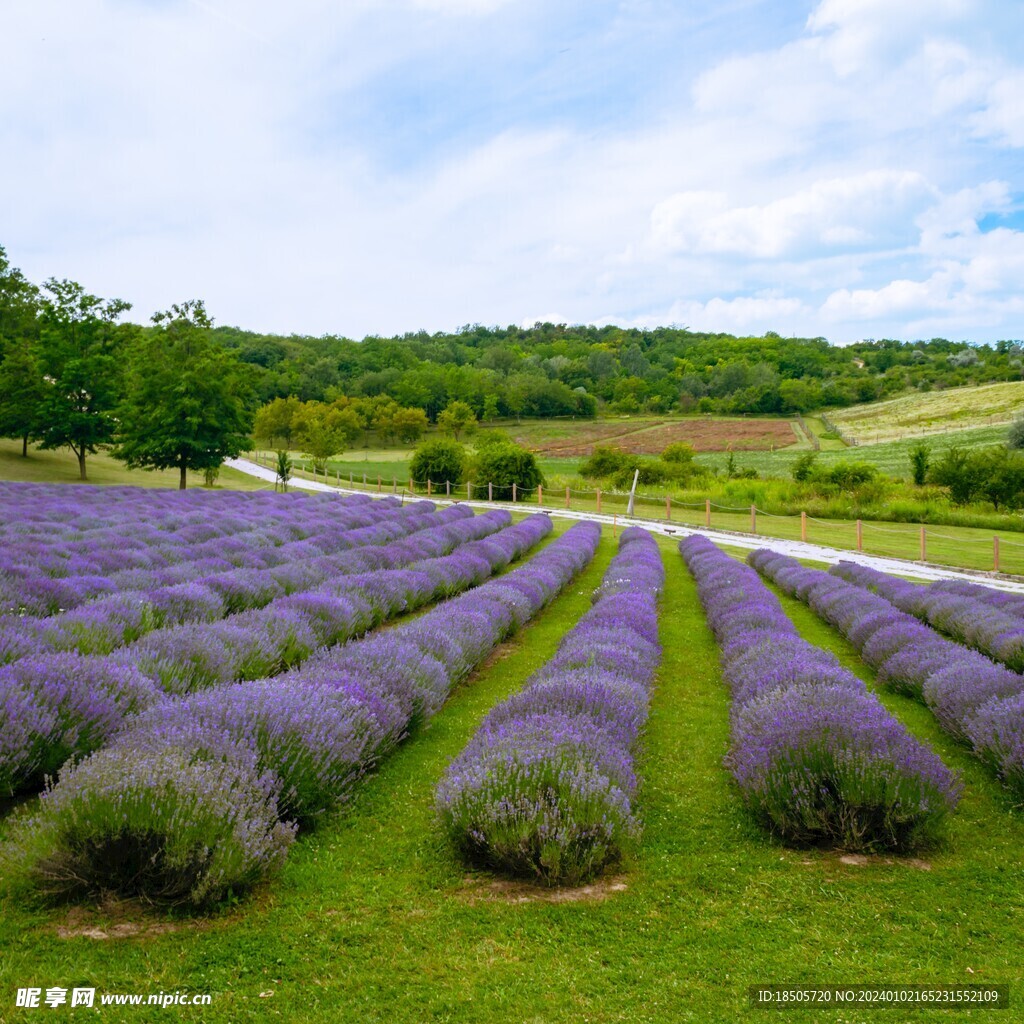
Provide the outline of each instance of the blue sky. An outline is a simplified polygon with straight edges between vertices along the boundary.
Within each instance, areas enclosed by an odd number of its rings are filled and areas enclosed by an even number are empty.
[[[719,0],[590,0],[292,0],[34,0],[5,13],[5,59],[0,69],[0,243],[30,278],[71,277],[99,295],[125,297],[139,320],[186,298],[203,297],[216,321],[257,330],[351,336],[549,320],[822,336],[841,343],[868,337],[948,337],[982,342],[1024,336],[1024,5],[1014,0]]]

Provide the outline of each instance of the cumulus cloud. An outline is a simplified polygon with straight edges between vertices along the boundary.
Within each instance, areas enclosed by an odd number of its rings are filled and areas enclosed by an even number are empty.
[[[758,206],[730,206],[723,192],[680,192],[657,204],[651,214],[653,242],[666,250],[737,254],[761,258],[787,257],[827,249],[859,248],[884,244],[906,244],[915,216],[935,197],[936,191],[921,174],[910,171],[873,170],[857,176],[817,181],[800,191]]]

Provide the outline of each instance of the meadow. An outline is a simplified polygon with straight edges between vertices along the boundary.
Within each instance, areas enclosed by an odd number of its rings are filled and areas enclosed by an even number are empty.
[[[863,445],[1008,423],[1019,413],[1024,402],[1024,381],[1012,381],[993,384],[903,395],[889,400],[835,411],[828,417],[848,440]]]
[[[474,647],[476,661],[450,676],[412,674],[409,686],[428,703],[359,777],[344,776],[344,798],[303,823],[273,872],[199,908],[123,893],[44,901],[8,884],[24,865],[5,860],[0,920],[0,1019],[22,1019],[13,1002],[18,987],[89,986],[103,993],[209,993],[210,1006],[172,1010],[186,1020],[409,1021],[653,1022],[734,1020],[749,1009],[748,986],[773,983],[896,984],[1021,983],[1022,821],[1017,800],[989,765],[946,732],[921,700],[880,685],[854,645],[800,602],[771,585],[754,595],[789,644],[808,643],[850,689],[872,694],[903,742],[924,744],[957,779],[958,803],[917,846],[904,851],[847,843],[794,841],[779,827],[769,827],[724,759],[738,738],[730,728],[730,688],[738,684],[709,624],[739,623],[728,584],[725,610],[703,609],[695,577],[670,539],[650,541],[661,569],[629,570],[628,547],[607,526],[590,540],[555,519],[546,538],[523,534],[521,557],[503,566],[491,539],[518,527],[504,518],[482,525],[482,540],[459,540],[479,517],[404,510],[405,537],[385,538],[397,510],[300,496],[196,493],[168,532],[154,529],[160,506],[180,496],[154,494],[150,538],[186,582],[159,581],[148,568],[109,567],[161,609],[173,607],[158,594],[187,585],[195,608],[198,583],[235,603],[223,622],[269,610],[267,621],[314,608],[303,586],[340,597],[345,579],[374,597],[367,638],[271,668],[279,675],[251,683],[210,681],[160,707],[207,713],[216,694],[283,694],[286,687],[322,687],[308,675],[326,664],[335,675],[396,643],[410,666],[413,637],[449,666],[459,651],[457,621],[482,622],[498,592],[520,612],[520,626]],[[501,718],[510,699],[579,672],[617,667],[622,683],[589,681],[587,693],[648,693],[647,721],[630,744],[636,829],[620,853],[583,885],[545,885],[467,861],[438,816],[438,790],[456,761],[499,721],[516,721],[512,739],[529,731],[520,718]],[[634,685],[623,681],[642,666],[601,643],[605,626],[594,620],[582,666],[568,639],[607,601],[624,603],[614,616],[645,630],[641,612],[659,588],[656,617],[660,657]],[[48,532],[49,544],[24,547],[35,559],[84,558],[75,538],[81,528],[108,544],[110,502],[132,510],[141,498],[116,490],[92,493],[93,508]],[[60,646],[91,644],[101,620],[37,607],[29,618],[55,622],[37,634]],[[429,549],[449,581],[409,609],[383,583],[393,578],[408,596],[414,568],[437,587],[442,577],[420,560]],[[22,789],[0,819],[0,837],[9,843],[40,801]],[[517,573],[550,580],[548,595],[533,614],[512,593]],[[467,543],[499,559],[464,584],[453,583]],[[205,545],[246,564],[214,573],[188,545]],[[853,1011],[780,1011],[779,1020],[861,1020]],[[139,1007],[102,1010],[113,1020],[166,1018],[165,1009]],[[101,585],[98,563],[75,586],[85,610]],[[575,741],[558,751],[589,764],[611,755]],[[127,654],[145,647],[149,634],[114,639]],[[267,573],[293,593],[276,598],[261,584]],[[913,1019],[946,1020],[950,1011],[920,1008]],[[342,629],[321,602],[314,622]],[[538,563],[566,565],[562,586]],[[786,693],[761,679],[762,700]],[[245,642],[239,633],[219,633],[229,647]],[[557,551],[571,540],[572,566]],[[8,600],[19,591],[7,570]],[[137,544],[131,559],[153,559]],[[222,630],[216,618],[194,629]]]

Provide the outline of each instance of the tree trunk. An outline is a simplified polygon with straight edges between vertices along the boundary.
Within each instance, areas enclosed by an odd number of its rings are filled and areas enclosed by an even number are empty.
[[[179,490],[186,490],[187,478],[187,467],[183,459],[180,466]]]
[[[75,449],[78,458],[80,474],[80,481],[87,481],[86,468],[86,450],[84,446],[80,450]]]
[[[27,454],[28,434],[23,434],[23,440],[22,457],[27,458]]]

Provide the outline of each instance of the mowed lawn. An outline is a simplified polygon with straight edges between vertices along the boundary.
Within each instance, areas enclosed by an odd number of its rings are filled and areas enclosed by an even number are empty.
[[[445,767],[470,738],[484,714],[552,655],[560,639],[585,610],[615,548],[607,529],[595,562],[554,604],[458,689],[446,708],[392,757],[358,794],[350,808],[298,840],[279,879],[220,913],[196,920],[137,907],[31,909],[4,901],[0,908],[0,1019],[18,1019],[13,996],[19,986],[91,986],[106,992],[209,992],[210,1007],[106,1009],[98,1015],[110,1020],[200,1020],[205,1021],[420,1022],[628,1022],[632,1024],[746,1020],[749,985],[772,983],[1009,983],[1017,997],[1024,954],[1019,922],[1024,903],[1024,822],[991,775],[936,728],[929,713],[908,699],[885,697],[887,705],[965,777],[965,796],[941,847],[912,858],[874,858],[846,864],[833,851],[788,849],[773,841],[746,815],[721,763],[728,742],[728,698],[720,675],[717,650],[675,544],[662,542],[668,576],[660,622],[664,651],[641,765],[646,828],[640,850],[617,874],[584,892],[565,893],[502,884],[460,866],[435,827],[431,794]],[[870,679],[840,638],[793,601],[785,604],[800,629]],[[827,1010],[775,1013],[774,1020],[845,1021],[905,1019],[894,1015]],[[950,1011],[914,1010],[913,1021],[950,1020]]]

